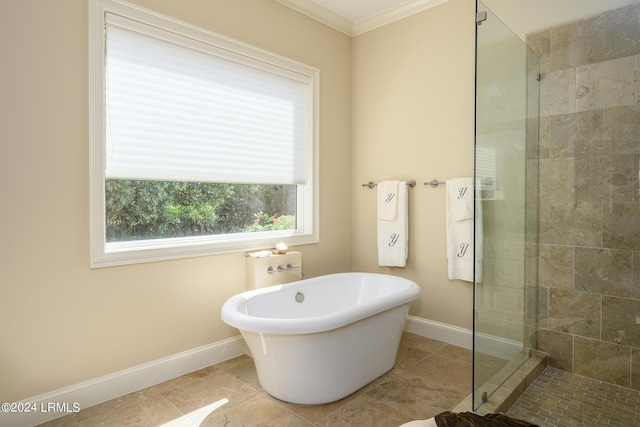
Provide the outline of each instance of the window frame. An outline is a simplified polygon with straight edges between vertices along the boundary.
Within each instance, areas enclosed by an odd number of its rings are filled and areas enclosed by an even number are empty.
[[[89,0],[89,144],[90,252],[90,267],[94,268],[245,251],[272,247],[279,242],[292,246],[319,242],[318,172],[319,110],[319,70],[315,68],[272,53],[119,0]],[[105,220],[105,98],[104,35],[107,12],[111,13],[222,49],[264,64],[270,69],[277,67],[288,73],[294,72],[307,76],[312,80],[308,90],[308,102],[309,120],[307,155],[308,179],[306,184],[298,184],[296,221],[298,225],[296,231],[285,230],[145,240],[106,243]]]

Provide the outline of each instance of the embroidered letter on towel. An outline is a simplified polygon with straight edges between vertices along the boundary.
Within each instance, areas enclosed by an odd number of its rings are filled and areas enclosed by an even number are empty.
[[[473,178],[457,178],[448,180],[446,186],[446,225],[447,243],[448,275],[449,279],[458,279],[473,282],[474,278],[474,191]],[[477,278],[481,278],[481,259],[476,270]],[[478,222],[481,223],[481,217]]]
[[[405,267],[408,254],[408,202],[406,181],[383,181],[378,184],[377,221],[377,230],[378,262],[379,266]]]

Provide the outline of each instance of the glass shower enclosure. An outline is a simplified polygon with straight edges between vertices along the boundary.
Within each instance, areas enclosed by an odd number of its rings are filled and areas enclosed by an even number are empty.
[[[536,306],[537,214],[537,172],[539,72],[537,56],[527,49],[525,43],[494,15],[482,2],[477,1],[476,72],[476,133],[475,137],[476,225],[475,247],[476,251],[476,269],[474,284],[474,336],[473,409],[480,407],[492,394],[530,355],[535,348]]]

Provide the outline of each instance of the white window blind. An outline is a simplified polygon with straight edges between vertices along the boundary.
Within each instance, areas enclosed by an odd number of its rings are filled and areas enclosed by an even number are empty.
[[[307,183],[311,136],[312,84],[311,77],[213,46],[161,29],[109,13],[106,17],[105,178],[214,182],[281,184],[303,184]]]
[[[495,148],[481,145],[476,145],[476,151],[475,155],[476,161],[476,176],[478,180],[482,182],[482,190],[498,190],[498,175],[497,170],[498,166],[496,150]]]

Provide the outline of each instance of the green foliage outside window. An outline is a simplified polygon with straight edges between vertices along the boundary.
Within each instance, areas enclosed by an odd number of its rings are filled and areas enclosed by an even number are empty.
[[[109,179],[105,181],[106,241],[110,242],[207,235],[254,232],[296,228],[295,214],[297,189],[295,185],[234,184],[222,183],[179,182]]]

